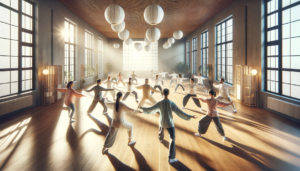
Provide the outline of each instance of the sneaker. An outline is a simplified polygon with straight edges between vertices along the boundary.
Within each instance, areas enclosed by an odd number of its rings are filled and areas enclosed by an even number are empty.
[[[222,136],[223,142],[226,141],[226,136]]]
[[[134,145],[136,142],[137,141],[130,141],[128,144],[128,146]]]
[[[169,164],[170,163],[174,163],[178,161],[177,159],[168,159]]]
[[[203,111],[201,107],[200,108],[200,112],[202,112]]]
[[[194,135],[199,137],[203,137],[202,134],[198,133],[195,133]]]
[[[185,109],[184,105],[182,108],[183,109]]]
[[[102,152],[103,155],[108,153],[109,148],[103,147]]]
[[[71,119],[70,122],[71,123],[75,122],[75,120]]]
[[[235,113],[237,113],[237,110],[235,109],[232,111]]]

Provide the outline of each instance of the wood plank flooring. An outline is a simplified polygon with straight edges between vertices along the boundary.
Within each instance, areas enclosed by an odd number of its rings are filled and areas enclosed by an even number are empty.
[[[134,138],[137,142],[133,148],[127,146],[127,133],[125,129],[120,129],[114,145],[109,151],[109,155],[102,155],[101,151],[105,137],[108,131],[111,118],[101,114],[103,109],[101,105],[97,105],[91,116],[85,114],[93,98],[93,93],[82,92],[88,97],[76,99],[75,123],[70,125],[68,121],[68,109],[63,106],[63,100],[50,106],[38,106],[0,120],[0,170],[14,171],[19,170],[49,171],[68,170],[101,170],[105,171],[114,170],[153,170],[162,171],[185,170],[240,170],[244,171],[269,170],[287,170],[292,171],[300,170],[300,125],[287,119],[260,108],[250,108],[234,100],[238,113],[233,113],[231,107],[217,108],[228,140],[223,142],[215,127],[213,122],[202,139],[193,135],[197,131],[199,119],[205,115],[206,105],[201,103],[204,110],[202,114],[191,99],[183,110],[192,115],[197,115],[198,119],[193,119],[186,121],[174,115],[176,134],[176,157],[180,161],[171,165],[167,162],[168,156],[169,137],[166,129],[163,143],[158,142],[158,115],[148,115],[142,114],[134,115],[126,114],[126,119],[134,125]],[[175,83],[169,87],[171,93],[170,98],[181,108],[184,95],[180,87],[174,94]],[[125,103],[134,108],[138,106],[131,94]],[[207,94],[200,89],[197,92],[198,96],[207,97]],[[152,95],[158,100],[162,99],[159,93]],[[120,83],[119,91],[127,92]],[[139,100],[143,94],[138,90]],[[146,102],[145,106],[150,106],[150,102]],[[138,79],[141,84],[144,79]],[[113,98],[108,94],[109,99]]]

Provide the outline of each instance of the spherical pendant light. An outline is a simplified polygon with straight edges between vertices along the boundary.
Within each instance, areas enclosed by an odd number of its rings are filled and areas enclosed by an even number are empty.
[[[116,25],[121,24],[125,17],[125,13],[122,7],[118,5],[111,5],[107,7],[105,11],[105,18],[108,23],[112,25]]]
[[[118,37],[122,40],[125,40],[129,38],[129,31],[126,29],[122,30],[124,31],[118,33]]]
[[[178,30],[173,33],[173,37],[178,40],[179,38],[180,40],[183,36],[183,32],[180,30]]]
[[[130,38],[128,38],[125,40],[124,41],[126,45],[130,45],[132,43],[132,39]]]
[[[142,44],[140,43],[135,43],[134,46],[137,51],[141,51],[142,49]]]
[[[164,43],[163,47],[164,49],[168,49]]]
[[[171,44],[167,41],[166,43],[165,41],[165,45],[168,49],[169,48],[171,47]]]
[[[116,25],[111,25],[111,27],[113,31],[118,33],[123,31],[125,28],[125,23],[123,20],[120,24]]]
[[[120,47],[119,43],[114,43],[113,46],[115,48],[119,48]]]
[[[173,44],[175,41],[176,40],[172,37],[168,39],[168,42],[171,44]]]
[[[152,42],[150,41],[145,37],[144,40],[146,45],[151,45]]]
[[[156,25],[160,23],[163,19],[164,15],[164,11],[163,10],[159,5],[154,4],[152,5],[147,6],[145,10],[144,11],[144,18],[147,23],[151,25]]]
[[[159,39],[161,34],[159,29],[155,27],[151,27],[147,29],[146,33],[146,37],[149,41],[154,42],[158,40]]]
[[[150,45],[146,45],[144,48],[145,51],[148,52],[151,50],[151,46]]]

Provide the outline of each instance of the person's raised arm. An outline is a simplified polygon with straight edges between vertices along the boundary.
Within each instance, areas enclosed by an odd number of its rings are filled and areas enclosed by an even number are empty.
[[[189,115],[187,114],[180,109],[178,107],[175,103],[172,102],[171,106],[172,110],[176,115],[185,120],[190,120],[190,118],[197,118],[197,116],[193,115],[195,116]]]
[[[217,100],[218,102],[217,106],[221,107],[225,107],[230,105],[233,104],[233,101],[232,101],[228,103],[223,102],[219,100]]]
[[[71,89],[72,93],[77,97],[85,97],[85,95],[84,95],[80,93],[79,93],[73,89]]]
[[[159,111],[160,111],[159,105],[157,102],[156,104],[150,107],[140,107],[143,111],[144,114],[153,114]]]
[[[141,86],[136,86],[136,89],[143,89],[143,85],[139,85]]]
[[[63,88],[59,89],[55,89],[58,91],[62,93],[66,93],[66,88]]]
[[[208,101],[205,99],[192,96],[192,98],[197,99],[198,99],[203,102],[206,103]]]
[[[129,107],[125,104],[123,102],[124,107],[123,105],[123,108],[126,113],[132,114],[143,113],[141,111],[133,109]]]
[[[94,86],[94,87],[88,90],[85,90],[83,91],[90,92],[94,90],[96,86]]]
[[[108,89],[103,87],[102,86],[100,90],[103,91],[113,91],[115,89]]]

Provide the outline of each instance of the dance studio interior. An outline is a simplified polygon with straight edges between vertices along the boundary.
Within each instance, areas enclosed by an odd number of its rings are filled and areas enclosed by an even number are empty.
[[[199,171],[203,170],[230,171],[267,171],[271,170],[286,171],[300,171],[300,0],[0,0],[0,171],[92,171],[96,170],[107,171]]]

